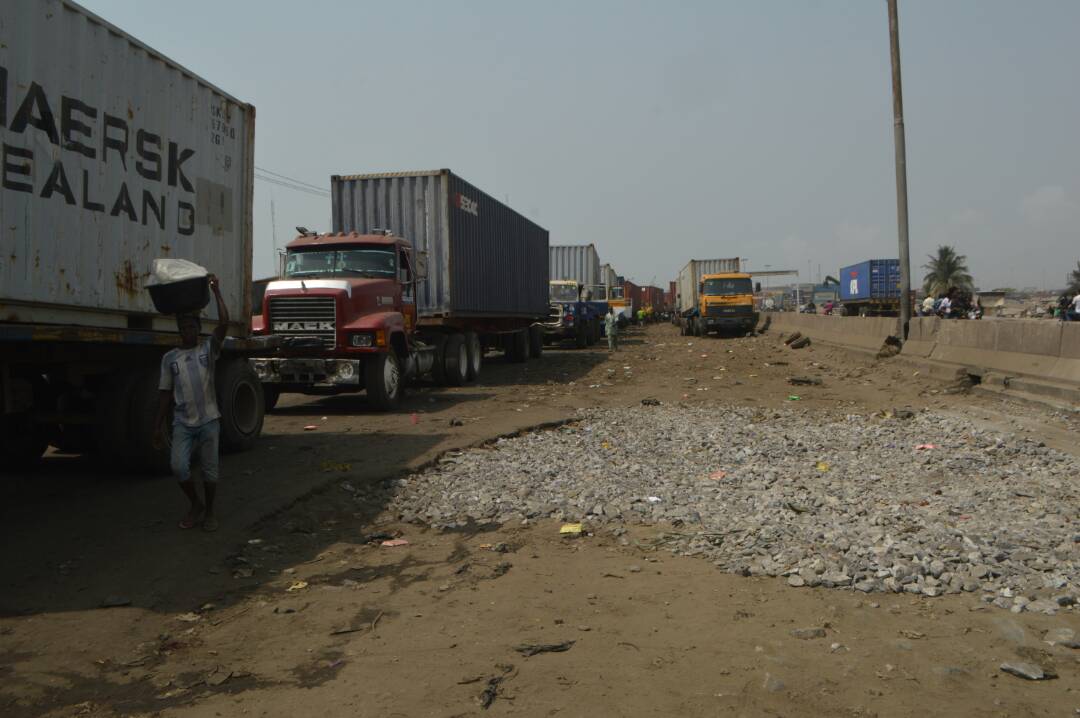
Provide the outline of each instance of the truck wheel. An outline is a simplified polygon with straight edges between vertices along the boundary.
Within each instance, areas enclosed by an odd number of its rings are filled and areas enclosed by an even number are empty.
[[[542,327],[536,325],[528,327],[529,357],[535,359],[541,358],[544,346],[544,333]]]
[[[447,336],[440,334],[434,334],[430,339],[435,348],[431,372],[431,378],[436,385],[442,386],[447,384],[447,379],[445,369],[445,350],[447,342]]]
[[[479,335],[475,332],[470,331],[465,333],[465,342],[468,358],[468,381],[475,381],[480,376],[483,359],[483,347]]]
[[[159,384],[160,372],[155,368],[143,368],[133,374],[132,381],[128,384],[126,405],[118,408],[123,415],[117,415],[117,422],[126,422],[126,427],[121,423],[123,446],[121,450],[125,465],[130,469],[150,472],[154,474],[167,474],[170,470],[170,453],[167,447],[156,450],[153,446],[153,435],[159,399]],[[222,410],[220,374],[218,382],[218,408]],[[102,451],[98,460],[110,461],[111,457]],[[168,435],[171,439],[171,422],[167,422]],[[222,411],[222,424],[224,427],[224,411]]]
[[[0,472],[8,473],[14,470],[23,470],[32,468],[38,463],[48,447],[48,437],[39,425],[35,425],[30,415],[15,414],[0,420],[0,456],[3,460],[0,464]]]
[[[529,343],[528,330],[526,329],[514,332],[510,335],[507,356],[508,360],[513,363],[523,363],[527,361],[529,356]]]
[[[399,360],[393,351],[373,356],[370,360],[366,361],[364,366],[365,376],[365,385],[369,404],[375,409],[381,411],[388,411],[397,408],[402,394],[402,379]]]
[[[444,351],[444,368],[447,386],[462,386],[468,379],[468,353],[465,338],[462,334],[451,334],[448,339]]]
[[[262,386],[264,399],[264,411],[268,413],[274,410],[282,393],[280,387],[270,384],[263,384]]]
[[[575,333],[575,347],[578,349],[584,349],[588,344],[588,331],[586,327],[583,323],[576,324]]]
[[[221,415],[221,441],[224,448],[231,451],[249,450],[261,433],[265,413],[263,387],[246,359],[234,359],[228,361],[219,369],[216,379],[218,404]]]

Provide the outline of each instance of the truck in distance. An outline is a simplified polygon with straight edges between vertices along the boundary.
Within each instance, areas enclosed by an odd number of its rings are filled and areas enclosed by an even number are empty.
[[[749,273],[741,271],[739,257],[728,259],[692,260],[679,272],[677,283],[677,304],[680,328],[683,335],[702,336],[709,333],[739,332],[744,333],[753,331],[758,321],[758,313],[754,304],[754,292],[760,290],[760,286],[755,286]]]

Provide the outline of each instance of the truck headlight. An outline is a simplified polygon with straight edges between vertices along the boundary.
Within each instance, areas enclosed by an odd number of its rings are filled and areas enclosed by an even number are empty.
[[[353,378],[355,374],[354,365],[349,361],[338,362],[336,374],[340,379],[349,380]]]
[[[352,334],[350,338],[350,344],[354,347],[372,347],[374,344],[374,338],[372,334],[368,333],[358,333],[356,334]]]

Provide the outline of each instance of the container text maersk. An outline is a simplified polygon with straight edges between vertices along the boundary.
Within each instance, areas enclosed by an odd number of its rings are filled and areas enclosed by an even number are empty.
[[[81,207],[85,212],[104,213],[144,225],[155,224],[164,231],[167,225],[181,235],[192,235],[195,229],[195,203],[181,198],[167,205],[163,187],[176,187],[194,197],[195,187],[184,171],[184,165],[196,152],[147,128],[133,126],[127,119],[104,112],[79,98],[66,95],[50,96],[41,84],[32,80],[23,92],[12,92],[6,67],[0,66],[0,126],[6,129],[3,140],[0,179],[4,190],[27,193]],[[94,183],[103,173],[93,172],[79,157],[103,163],[119,163],[130,178],[111,186],[98,186]],[[32,133],[63,151],[59,154],[45,155],[32,149]],[[135,155],[130,168],[127,161],[132,148]]]

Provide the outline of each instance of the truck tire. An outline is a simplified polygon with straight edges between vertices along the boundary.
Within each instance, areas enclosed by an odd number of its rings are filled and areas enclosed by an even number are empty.
[[[49,443],[47,435],[41,426],[34,424],[30,415],[14,414],[0,420],[0,468],[0,472],[7,473],[17,470],[31,469],[36,466],[45,452]]]
[[[269,413],[274,410],[282,393],[280,387],[270,384],[263,384],[262,386],[264,399],[264,409],[265,413]]]
[[[529,354],[529,338],[527,329],[523,329],[512,333],[509,338],[507,357],[510,362],[515,363],[524,363],[528,360]]]
[[[447,381],[445,369],[445,350],[447,342],[447,336],[440,334],[435,334],[429,338],[435,348],[431,372],[431,378],[435,384],[441,386],[446,385]]]
[[[528,327],[529,357],[533,359],[541,358],[544,346],[544,335],[543,328],[537,325]]]
[[[126,411],[126,429],[123,433],[122,462],[129,470],[146,471],[156,475],[164,475],[170,472],[170,452],[167,446],[157,449],[153,447],[155,421],[159,400],[159,382],[160,372],[155,368],[145,367],[133,373],[132,380],[127,387],[127,398],[126,407],[120,407],[119,411]],[[222,408],[219,374],[218,383],[218,409]],[[108,454],[102,453],[98,459],[105,461],[111,460]],[[170,439],[172,422],[168,420],[166,427]],[[117,416],[117,421],[124,421],[124,417]],[[222,410],[222,426],[224,426],[224,411]]]
[[[465,341],[468,357],[468,381],[474,381],[478,379],[481,372],[483,360],[483,347],[479,335],[475,332],[470,331],[465,333]]]
[[[444,351],[444,371],[447,385],[456,387],[465,384],[468,378],[468,352],[464,335],[455,333],[448,337]]]
[[[391,351],[386,353],[375,355],[364,363],[365,385],[369,404],[378,411],[388,411],[397,408],[402,395],[402,379],[399,361],[395,353]]]
[[[218,405],[221,416],[221,442],[224,449],[231,451],[240,451],[250,449],[261,433],[265,412],[263,386],[247,360],[243,358],[237,358],[224,361],[216,376],[216,382]]]
[[[575,332],[575,347],[578,349],[586,348],[588,344],[588,330],[584,323],[580,323],[576,325]]]

